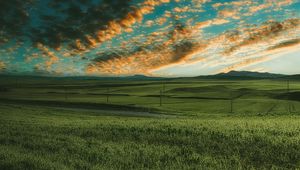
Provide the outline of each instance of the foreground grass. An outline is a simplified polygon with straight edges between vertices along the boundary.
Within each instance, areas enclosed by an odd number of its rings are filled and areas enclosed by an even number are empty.
[[[107,114],[68,111],[25,106],[0,105],[0,169],[252,169],[272,169],[295,169],[300,168],[300,116],[231,116],[221,115],[192,117],[162,118],[111,116]]]

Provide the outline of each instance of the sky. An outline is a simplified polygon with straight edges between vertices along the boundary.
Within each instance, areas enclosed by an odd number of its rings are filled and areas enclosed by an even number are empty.
[[[287,74],[300,74],[300,0],[145,0],[10,0],[0,2],[0,72],[31,75],[84,76],[118,76],[139,75],[173,77],[184,76],[193,76],[214,74],[236,70],[241,70]]]

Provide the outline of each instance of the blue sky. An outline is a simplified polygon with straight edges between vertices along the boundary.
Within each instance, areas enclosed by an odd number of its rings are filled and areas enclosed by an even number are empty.
[[[292,74],[300,74],[300,69],[296,66],[299,62],[300,44],[300,0],[233,0],[132,0],[76,0],[72,1],[54,0],[33,1],[27,0],[20,2],[16,0],[12,0],[8,2],[0,2],[1,25],[0,32],[0,71],[24,74],[67,75],[81,75],[118,76],[140,74],[155,76],[193,76],[219,73],[234,70],[243,70]]]

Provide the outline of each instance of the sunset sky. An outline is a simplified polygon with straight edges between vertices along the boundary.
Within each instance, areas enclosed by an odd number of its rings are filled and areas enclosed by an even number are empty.
[[[233,1],[223,0],[75,0],[71,1],[63,0],[11,0],[7,1],[0,1],[0,72],[36,75],[56,75],[65,76],[76,75],[119,76],[141,74],[152,76],[192,76],[212,74],[234,70],[242,70],[266,72],[289,74],[300,74],[300,0],[237,0]]]

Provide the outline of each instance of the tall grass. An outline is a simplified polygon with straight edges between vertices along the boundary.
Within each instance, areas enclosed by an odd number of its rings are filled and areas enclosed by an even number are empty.
[[[192,117],[162,118],[130,117],[103,115],[95,113],[75,112],[44,108],[6,105],[0,105],[0,169],[254,169],[295,169],[300,168],[300,116],[228,116],[224,115]]]

